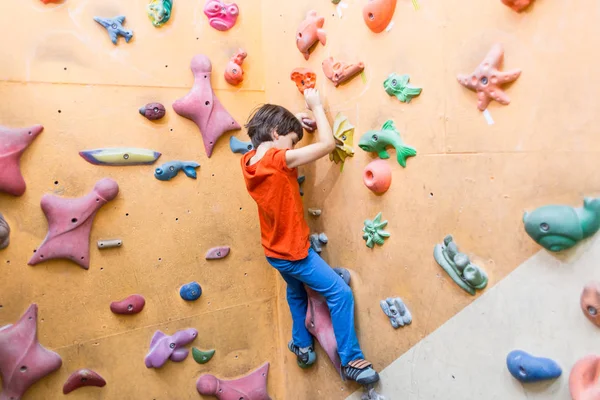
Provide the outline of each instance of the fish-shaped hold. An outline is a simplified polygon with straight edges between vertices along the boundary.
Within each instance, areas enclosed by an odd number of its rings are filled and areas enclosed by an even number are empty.
[[[415,87],[409,83],[410,78],[408,74],[400,75],[392,72],[384,82],[383,86],[387,94],[391,96],[395,96],[399,100],[406,103],[410,103],[413,97],[420,95],[422,88]]]
[[[525,212],[523,216],[524,227],[527,233],[534,241],[550,251],[557,252],[573,247],[580,241],[594,235],[600,228],[600,198],[585,198],[583,207],[576,208],[565,205],[548,205],[538,208],[530,213]]]
[[[406,158],[416,156],[417,152],[413,147],[405,145],[393,121],[388,119],[384,124],[380,130],[372,130],[365,133],[361,138],[358,145],[364,151],[377,153],[381,159],[387,159],[390,157],[386,149],[388,146],[392,146],[396,149],[398,162],[402,167],[406,167]]]
[[[305,59],[308,60],[310,56],[310,50],[314,44],[318,41],[323,45],[326,45],[326,32],[322,29],[324,25],[324,17],[318,17],[316,10],[310,10],[307,14],[305,20],[302,21],[297,30],[296,37],[296,44],[299,51],[303,54]]]
[[[333,152],[329,156],[330,160],[336,162],[334,163],[345,162],[346,157],[351,157],[354,155],[354,151],[352,147],[353,143],[353,136],[355,127],[351,124],[346,116],[338,112],[335,119],[333,129],[333,133],[336,140],[336,147]]]
[[[124,29],[122,25],[124,23],[126,16],[116,16],[118,17],[110,18],[94,17],[94,20],[101,25],[106,29],[113,44],[117,45],[118,36],[124,37],[127,43],[132,39],[133,35],[133,31]]]
[[[162,181],[166,181],[170,180],[177,175],[182,169],[186,176],[195,179],[197,178],[196,168],[200,167],[200,164],[192,161],[172,161],[164,164],[157,168],[156,169],[154,174],[155,178]]]
[[[96,165],[124,166],[139,165],[149,165],[154,163],[161,155],[161,153],[156,151],[139,148],[128,148],[123,147],[119,148],[111,148],[88,150],[79,152],[80,156],[90,163]]]

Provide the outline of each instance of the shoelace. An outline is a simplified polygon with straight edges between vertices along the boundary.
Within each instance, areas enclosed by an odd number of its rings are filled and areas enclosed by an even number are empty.
[[[307,352],[301,352],[299,347],[295,345],[292,345],[292,348],[293,352],[296,356],[301,358],[301,361],[305,363],[308,362],[309,357],[309,353]]]

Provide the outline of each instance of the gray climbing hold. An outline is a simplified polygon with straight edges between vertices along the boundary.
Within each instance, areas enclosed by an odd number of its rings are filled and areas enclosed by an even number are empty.
[[[412,317],[410,312],[403,302],[401,298],[388,298],[385,300],[381,300],[380,305],[385,314],[389,318],[391,323],[394,328],[397,328],[402,326],[411,324],[412,320]]]
[[[232,136],[231,138],[230,136],[230,148],[233,153],[245,154],[248,152],[253,150],[254,148],[251,142],[250,141],[246,142],[244,142]]]
[[[351,277],[351,276],[348,270],[344,268],[338,267],[337,267],[333,269],[344,281],[347,285],[350,285]]]
[[[312,249],[318,253],[321,253],[322,249],[322,245],[327,244],[328,242],[328,237],[324,234],[326,233],[319,233],[321,234],[314,233],[309,236],[310,246],[311,244]]]
[[[305,180],[305,176],[303,175],[297,178],[298,183],[300,187],[300,195],[303,196],[304,194],[303,190],[301,186],[304,182]]]
[[[124,23],[126,16],[116,16],[118,17],[110,18],[94,17],[94,20],[105,28],[107,31],[113,44],[117,45],[118,36],[124,37],[127,43],[132,39],[133,35],[133,31],[124,29],[122,25]]]

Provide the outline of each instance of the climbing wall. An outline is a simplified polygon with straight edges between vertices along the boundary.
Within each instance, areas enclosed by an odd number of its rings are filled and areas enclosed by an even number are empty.
[[[260,9],[249,0],[237,1],[242,11],[234,29],[220,33],[209,26],[200,1],[176,1],[170,23],[159,29],[152,26],[145,12],[147,1],[105,1],[69,0],[59,5],[44,5],[38,0],[0,3],[1,31],[6,40],[0,51],[5,62],[0,66],[1,124],[17,128],[42,123],[45,129],[21,158],[28,191],[19,199],[0,194],[0,209],[12,228],[10,247],[0,252],[0,325],[14,323],[32,302],[39,305],[38,331],[40,343],[61,355],[63,367],[30,389],[24,399],[62,399],[62,385],[71,373],[80,368],[92,368],[107,380],[106,388],[84,388],[67,395],[73,399],[151,399],[160,400],[200,398],[195,386],[198,376],[207,372],[226,379],[240,376],[270,360],[269,391],[276,398],[282,398],[282,378],[277,343],[275,275],[265,264],[260,245],[255,206],[247,194],[238,166],[239,156],[228,149],[229,134],[223,137],[208,160],[197,126],[175,114],[170,104],[187,93],[194,80],[188,65],[195,54],[209,55],[214,71],[211,82],[221,102],[241,125],[253,107],[264,101],[265,80]],[[91,266],[87,271],[68,261],[52,261],[28,267],[27,262],[46,235],[47,223],[39,205],[42,194],[76,198],[90,192],[97,181],[107,176],[119,183],[119,195],[97,213],[91,235]],[[155,330],[170,334],[187,327],[199,330],[192,347],[217,350],[211,362],[199,366],[190,356],[182,363],[168,362],[161,370],[147,369],[143,362]],[[163,154],[154,166],[94,167],[77,154],[81,150],[130,145],[159,151]],[[197,181],[180,174],[170,182],[154,179],[154,168],[170,160],[197,161],[200,165]],[[227,62],[240,45],[247,49],[246,81],[238,88],[229,87],[222,77]],[[126,15],[125,28],[135,31],[131,43],[112,44],[105,29],[92,20],[94,16],[111,17]],[[143,312],[134,316],[116,316],[109,311],[109,303],[135,293],[143,295],[147,301]],[[162,102],[168,111],[164,120],[149,122],[137,110],[148,102]],[[204,293],[198,301],[186,303],[179,296],[179,287],[194,280],[201,284]],[[227,258],[210,262],[203,259],[209,247],[228,245],[233,249]],[[99,251],[95,246],[98,239],[122,238],[123,247]],[[232,134],[242,137],[242,130]]]
[[[592,71],[599,61],[588,52],[598,46],[598,36],[582,29],[583,25],[593,30],[600,6],[592,1],[581,1],[576,8],[570,0],[538,1],[525,13],[517,14],[497,0],[481,2],[418,0],[418,11],[409,0],[399,0],[390,32],[373,34],[362,20],[363,0],[343,0],[342,18],[330,1],[290,2],[264,1],[265,34],[279,51],[265,53],[268,100],[298,110],[304,101],[288,77],[292,68],[311,67],[317,74],[317,87],[325,97],[331,122],[338,112],[343,112],[356,127],[354,138],[355,155],[342,167],[324,159],[305,169],[305,207],[322,208],[323,214],[318,219],[308,216],[312,232],[327,232],[330,241],[321,254],[333,267],[343,266],[351,270],[359,338],[366,357],[381,370],[476,299],[459,288],[433,259],[433,247],[451,233],[460,248],[489,274],[489,289],[541,248],[524,233],[522,213],[548,203],[581,206],[583,197],[600,194],[600,174],[596,166],[600,144],[595,128],[600,122],[593,100],[600,87],[600,80]],[[408,159],[405,170],[395,161],[395,152],[390,150],[393,179],[389,192],[377,197],[363,185],[362,170],[374,157],[357,147],[359,137],[368,130],[380,128],[386,120],[393,119],[405,142],[417,148],[418,156]],[[495,42],[505,45],[504,69],[520,68],[524,72],[514,84],[505,87],[512,103],[506,107],[494,102],[487,108],[495,124],[490,126],[478,108],[476,94],[462,87],[456,80],[457,74],[471,74]],[[308,371],[298,369],[290,352],[284,356],[286,399],[342,399],[360,387],[343,382],[322,351],[315,368]],[[295,29],[311,8],[326,19],[327,45],[318,44],[307,62],[294,45]],[[346,62],[365,62],[364,80],[359,76],[337,89],[324,75],[320,64],[328,55]],[[410,82],[424,90],[408,105],[386,95],[382,83],[391,72],[410,75]],[[380,299],[401,296],[413,315],[412,325],[394,330],[379,306]],[[391,236],[382,247],[366,248],[361,231],[364,220],[381,212]],[[418,395],[420,387],[435,386],[436,380],[412,381],[407,391],[393,390],[396,374],[385,374],[388,398],[434,398]],[[289,339],[292,330],[285,299],[285,284],[279,280],[279,300],[281,308],[281,348]],[[573,313],[579,313],[577,297],[568,299],[574,303]],[[480,398],[464,390],[461,398]],[[434,363],[435,353],[421,363]],[[455,330],[457,336],[448,342],[460,341],[461,333]],[[502,304],[497,304],[493,312],[502,313]],[[444,370],[461,372],[449,364]],[[504,357],[496,362],[505,368]],[[541,317],[535,326],[545,326]]]

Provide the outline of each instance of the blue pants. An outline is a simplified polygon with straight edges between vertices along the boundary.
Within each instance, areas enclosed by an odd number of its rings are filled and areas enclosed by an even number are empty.
[[[292,336],[294,344],[299,347],[310,347],[313,343],[312,336],[305,326],[305,319],[307,314],[308,296],[303,284],[318,292],[326,299],[331,316],[333,328],[342,365],[346,365],[351,361],[364,358],[357,339],[354,324],[354,300],[352,290],[332,268],[311,248],[306,259],[295,261],[290,261],[267,257],[269,263],[278,270],[287,284],[287,299],[293,319],[293,329]]]

